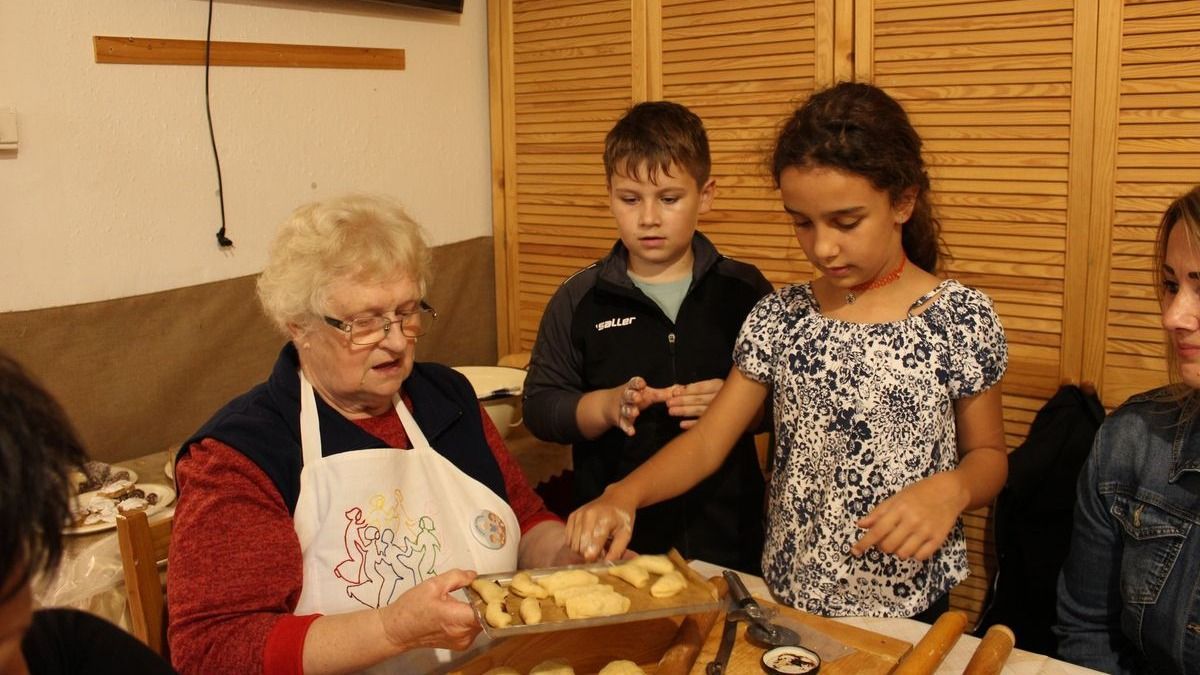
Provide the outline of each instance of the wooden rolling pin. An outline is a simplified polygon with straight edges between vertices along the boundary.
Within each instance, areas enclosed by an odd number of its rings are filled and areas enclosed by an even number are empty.
[[[1007,626],[996,624],[990,628],[978,645],[970,661],[964,671],[964,675],[998,675],[1001,671],[1015,644],[1015,635]]]
[[[950,610],[941,615],[913,649],[898,663],[896,669],[892,671],[893,675],[927,675],[934,672],[959,639],[967,623],[967,617],[965,613],[955,610]]]
[[[685,675],[690,672],[714,625],[723,612],[715,611],[699,615],[689,615],[683,620],[670,645],[661,658],[655,672],[659,675]],[[717,576],[709,580],[718,592],[718,598],[723,598],[727,592],[727,586],[723,577]]]

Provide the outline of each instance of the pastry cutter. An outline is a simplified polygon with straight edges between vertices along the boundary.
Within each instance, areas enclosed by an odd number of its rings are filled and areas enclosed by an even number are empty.
[[[716,656],[706,667],[706,675],[723,675],[736,640],[737,624],[744,621],[748,624],[747,636],[752,642],[765,647],[791,646],[800,645],[800,637],[795,631],[770,622],[768,615],[750,594],[737,573],[726,569],[723,573],[733,606],[727,611],[720,643]]]

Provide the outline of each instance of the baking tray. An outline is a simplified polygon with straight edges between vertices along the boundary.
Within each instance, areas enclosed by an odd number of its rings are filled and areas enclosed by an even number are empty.
[[[522,599],[510,591],[505,601],[506,611],[514,617],[514,623],[504,628],[492,627],[485,618],[486,603],[471,586],[465,588],[469,601],[477,615],[485,633],[492,638],[499,638],[640,621],[657,618],[710,612],[719,609],[718,591],[711,583],[689,567],[677,551],[673,550],[667,555],[688,581],[688,587],[671,598],[654,598],[648,591],[658,576],[652,574],[650,582],[642,590],[604,571],[617,563],[602,561],[594,563],[528,570],[524,570],[535,580],[561,570],[583,569],[600,576],[600,583],[612,586],[616,592],[631,599],[630,610],[623,614],[582,619],[568,619],[564,608],[556,605],[552,596],[540,600],[544,620],[539,624],[527,625],[520,623],[519,605]],[[480,575],[478,579],[497,582],[507,587],[516,571],[504,573]]]

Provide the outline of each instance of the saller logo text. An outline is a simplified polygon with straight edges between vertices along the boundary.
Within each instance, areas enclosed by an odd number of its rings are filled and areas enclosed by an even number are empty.
[[[614,327],[622,327],[627,326],[634,322],[635,317],[630,317],[609,319],[595,324],[597,332],[602,331]]]

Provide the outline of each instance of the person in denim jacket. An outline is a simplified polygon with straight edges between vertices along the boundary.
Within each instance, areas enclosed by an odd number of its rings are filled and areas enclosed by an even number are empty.
[[[1133,396],[1107,419],[1097,434],[1092,453],[1080,477],[1071,550],[1058,582],[1058,617],[1059,657],[1106,672],[1200,673],[1200,321],[1200,185],[1170,205],[1160,223],[1155,259],[1163,326],[1168,334],[1168,357],[1173,384]]]

